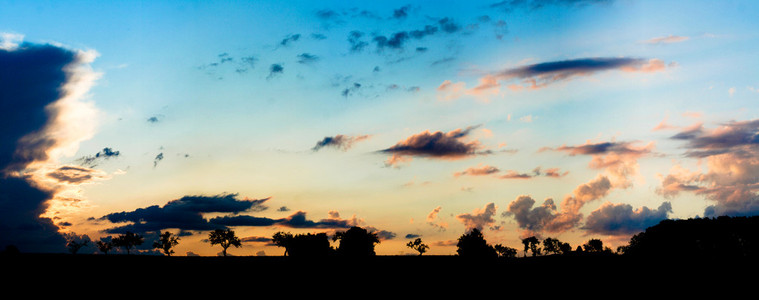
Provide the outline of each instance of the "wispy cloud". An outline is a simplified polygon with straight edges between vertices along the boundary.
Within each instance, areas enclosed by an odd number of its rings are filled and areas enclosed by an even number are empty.
[[[426,131],[412,136],[404,140],[389,148],[379,151],[393,155],[387,162],[388,165],[393,165],[399,161],[410,160],[410,157],[425,157],[437,159],[460,159],[469,157],[480,154],[487,154],[491,152],[487,151],[479,151],[483,148],[481,144],[478,140],[466,141],[465,139],[477,126],[464,129],[457,129],[446,133],[438,131],[434,132]]]
[[[314,151],[318,151],[325,147],[330,147],[346,151],[352,147],[356,143],[370,138],[370,135],[351,136],[343,135],[338,135],[334,136],[329,136],[316,143],[316,145],[311,149]]]
[[[645,41],[643,43],[656,45],[659,44],[667,44],[683,42],[689,40],[689,37],[685,36],[680,36],[671,35],[667,36],[653,38]]]

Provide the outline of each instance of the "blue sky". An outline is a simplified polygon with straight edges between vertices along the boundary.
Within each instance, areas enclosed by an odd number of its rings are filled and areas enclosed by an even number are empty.
[[[262,208],[231,212],[208,210],[195,213],[214,225],[233,228],[248,240],[238,255],[281,255],[282,250],[257,241],[281,230],[295,232],[333,232],[356,224],[384,234],[378,254],[413,253],[404,246],[409,237],[422,236],[433,254],[455,254],[452,241],[472,227],[482,228],[488,241],[517,247],[525,236],[556,237],[575,246],[599,237],[609,246],[624,245],[632,235],[665,218],[756,214],[759,210],[755,187],[759,184],[759,163],[750,155],[756,151],[758,80],[756,2],[748,1],[473,1],[410,2],[216,1],[190,2],[157,1],[91,2],[3,1],[0,19],[4,55],[20,54],[45,43],[92,58],[71,61],[93,76],[70,109],[58,112],[70,126],[49,133],[54,139],[69,141],[65,152],[46,147],[49,158],[32,162],[13,176],[34,174],[54,191],[42,221],[51,222],[63,233],[85,234],[94,239],[116,234],[132,222],[168,227],[136,216],[146,207],[163,207],[188,195],[220,200],[266,199]],[[187,224],[164,228],[184,235],[178,253],[214,255],[219,251],[201,242],[206,233]],[[268,225],[229,225],[210,221],[230,214],[266,218]],[[117,222],[107,217],[120,212],[135,217]]]

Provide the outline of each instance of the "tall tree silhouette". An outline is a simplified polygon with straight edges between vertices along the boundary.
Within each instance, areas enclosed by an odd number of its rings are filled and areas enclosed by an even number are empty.
[[[317,257],[330,255],[333,250],[330,245],[329,239],[326,233],[318,233],[314,234],[310,233],[293,235],[288,232],[278,232],[273,235],[272,240],[275,245],[285,248],[285,256],[300,257]]]
[[[421,239],[422,238],[417,238],[413,241],[411,241],[406,244],[406,246],[418,252],[419,252],[419,257],[429,249],[429,246],[423,243]]]
[[[548,237],[543,242],[543,250],[547,254],[551,253],[554,254],[567,254],[571,252],[571,246],[567,243],[562,242],[557,239]]]
[[[130,254],[130,248],[141,245],[144,241],[144,239],[141,235],[137,234],[127,231],[126,233],[118,236],[112,239],[113,246],[117,247],[121,247],[125,248],[128,254]]]
[[[218,244],[223,248],[223,256],[227,257],[227,249],[231,246],[237,247],[241,247],[241,241],[235,234],[231,229],[217,229],[209,233],[209,241],[212,246]]]
[[[540,245],[540,241],[537,237],[533,236],[521,240],[524,246],[524,252],[526,257],[528,249],[532,252],[532,256],[537,256],[541,254],[541,248],[537,247]]]
[[[363,257],[374,256],[375,254],[374,248],[376,244],[380,243],[378,236],[374,233],[368,231],[360,227],[353,227],[343,232],[337,232],[333,237],[333,241],[340,241],[337,250],[338,255],[353,257]]]
[[[67,243],[66,245],[69,250],[72,254],[76,254],[81,248],[88,246],[90,242],[90,238],[86,235],[79,236],[73,233],[71,233],[66,235]]]
[[[176,236],[171,233],[172,232],[166,231],[160,235],[159,240],[153,243],[153,248],[160,249],[168,256],[171,256],[175,251],[171,249],[178,244],[179,237]]]
[[[493,246],[489,245],[479,230],[475,228],[468,233],[463,234],[458,240],[457,247],[457,254],[462,257],[473,258],[494,258],[498,256]]]

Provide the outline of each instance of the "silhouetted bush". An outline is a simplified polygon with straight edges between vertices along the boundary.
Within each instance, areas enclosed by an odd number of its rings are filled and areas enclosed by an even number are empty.
[[[752,217],[734,217],[702,218],[683,220],[665,220],[632,237],[628,246],[624,247],[624,254],[631,256],[664,257],[759,257],[759,216]]]
[[[473,258],[494,258],[498,255],[494,247],[488,244],[479,230],[475,228],[468,233],[463,234],[458,240],[457,247],[457,254],[462,257]]]
[[[337,254],[350,257],[362,257],[375,256],[374,246],[380,242],[377,235],[360,227],[353,227],[348,230],[343,232],[337,232],[333,238],[334,241],[340,241],[339,245],[337,249]]]
[[[298,257],[322,257],[331,255],[334,251],[330,245],[328,236],[324,233],[310,234],[312,233],[294,235],[282,232],[278,232],[273,236],[272,240],[275,245],[285,248],[285,256]]]

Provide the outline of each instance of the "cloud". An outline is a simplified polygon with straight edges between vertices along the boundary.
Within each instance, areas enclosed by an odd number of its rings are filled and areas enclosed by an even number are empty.
[[[119,157],[120,155],[120,151],[115,151],[109,147],[105,147],[104,149],[93,155],[81,157],[76,160],[80,165],[89,167],[91,168],[97,166],[101,161]]]
[[[482,230],[484,228],[488,227],[492,227],[495,222],[493,217],[496,213],[497,207],[494,203],[487,203],[483,209],[475,209],[470,215],[469,213],[457,215],[456,218],[466,226],[467,230],[474,229]]]
[[[195,230],[212,230],[227,226],[235,226],[244,222],[251,222],[253,219],[218,217],[207,221],[202,215],[206,213],[227,213],[236,214],[248,211],[262,211],[267,209],[264,203],[271,198],[255,199],[244,198],[239,200],[237,194],[222,194],[213,196],[193,195],[170,201],[163,206],[155,205],[126,212],[110,213],[98,219],[107,220],[113,223],[129,223],[105,230],[109,233],[123,233],[127,231],[138,233],[155,232],[166,229]],[[265,219],[258,222],[265,223]]]
[[[685,147],[689,149],[685,156],[692,157],[706,157],[731,152],[740,153],[743,149],[759,147],[759,119],[745,121],[733,121],[721,124],[720,127],[710,130],[706,130],[700,123],[685,130],[671,137],[671,139],[687,141]]]
[[[272,64],[270,67],[269,72],[270,70],[268,77],[267,75],[267,79],[270,79],[278,75],[282,74],[284,69],[282,65],[280,64]]]
[[[47,176],[56,180],[61,183],[77,185],[93,181],[93,180],[105,177],[105,173],[101,171],[85,167],[73,166],[62,166],[48,173],[47,172]]]
[[[394,10],[392,18],[397,19],[404,19],[409,16],[408,15],[409,10],[412,8],[411,5],[407,5],[400,8]]]
[[[429,213],[426,218],[426,222],[431,226],[439,230],[439,231],[443,231],[447,230],[448,226],[448,223],[442,221],[438,221],[438,215],[442,207],[438,206]]]
[[[428,131],[413,135],[405,140],[401,141],[389,148],[380,151],[384,153],[392,154],[392,156],[387,162],[388,165],[393,165],[400,161],[411,159],[407,156],[415,156],[432,158],[437,159],[460,159],[470,157],[475,155],[489,153],[485,152],[479,151],[482,147],[479,141],[475,140],[471,141],[464,141],[464,138],[468,136],[471,131],[479,126],[462,129],[458,129],[445,133],[438,131],[433,133]]]
[[[301,35],[299,34],[291,34],[289,35],[280,41],[279,45],[282,46],[288,46],[293,43],[299,40],[299,39]]]
[[[312,54],[306,53],[302,53],[297,56],[298,58],[298,63],[305,64],[309,64],[317,62],[320,58],[317,56]]]
[[[158,154],[154,159],[154,168],[157,167],[157,164],[164,159],[164,156],[162,152]]]
[[[54,196],[60,191],[46,184],[46,171],[55,168],[58,158],[75,153],[81,141],[89,138],[94,134],[96,111],[92,105],[83,101],[99,74],[92,71],[90,64],[97,55],[94,51],[78,51],[48,44],[21,43],[23,35],[3,33],[0,37],[0,112],[0,173],[0,218],[0,248],[12,244],[24,252],[64,252],[65,240],[58,231],[59,229],[50,218],[41,216],[46,213]]]
[[[485,165],[480,165],[482,166],[475,167],[471,167],[464,171],[454,173],[454,176],[457,177],[465,175],[476,176],[490,175],[493,174],[500,172],[500,170],[496,167]]]
[[[582,155],[589,155],[593,157],[588,166],[592,169],[601,169],[606,171],[606,175],[611,179],[614,187],[623,188],[627,188],[632,186],[632,177],[638,175],[638,159],[652,154],[655,146],[653,142],[643,145],[636,145],[636,142],[619,142],[613,141],[596,143],[586,142],[585,144],[577,146],[569,146],[563,145],[555,149],[549,148],[544,148],[539,151],[551,150],[565,152],[571,156]]]
[[[331,215],[330,218],[322,219],[318,221],[311,221],[306,218],[306,212],[299,211],[283,219],[277,221],[276,225],[294,228],[349,228],[358,224],[358,220],[354,218],[345,220],[339,218],[339,215]]]
[[[672,211],[671,203],[667,202],[662,203],[658,209],[650,209],[644,206],[634,211],[631,205],[623,203],[617,204],[606,202],[599,208],[589,214],[583,227],[589,234],[599,234],[615,236],[629,236],[641,232],[667,218]]]
[[[362,141],[368,139],[371,135],[350,136],[342,135],[337,135],[333,137],[326,137],[317,143],[312,149],[314,151],[318,151],[325,147],[331,147],[339,149],[346,151],[352,147],[354,143]]]
[[[656,72],[664,70],[667,67],[663,61],[656,59],[626,58],[608,58],[601,57],[597,58],[585,58],[569,60],[539,63],[505,70],[495,73],[487,74],[480,79],[481,85],[474,88],[475,92],[479,90],[493,89],[499,87],[502,81],[520,81],[512,88],[524,88],[537,89],[542,88],[557,82],[570,80],[582,76],[590,76],[601,72],[615,70],[627,72]]]
[[[556,217],[556,206],[552,198],[547,198],[541,206],[533,207],[536,201],[528,195],[521,195],[509,204],[507,210],[503,215],[514,217],[519,227],[527,232],[523,235],[537,235],[550,225]]]
[[[368,43],[362,40],[364,33],[359,31],[351,31],[348,36],[348,41],[350,45],[350,51],[353,52],[361,52],[367,45],[368,47]]]
[[[665,197],[670,198],[678,195],[682,192],[688,192],[703,196],[714,203],[705,209],[704,215],[708,217],[714,217],[722,215],[737,216],[747,216],[759,214],[759,196],[757,192],[759,187],[759,125],[759,120],[731,121],[711,130],[705,129],[700,123],[675,135],[673,139],[687,141],[685,157],[702,159],[706,161],[707,171],[690,171],[678,165],[674,166],[668,175],[660,176],[662,183],[656,192]]]
[[[489,8],[500,10],[506,12],[511,12],[512,10],[524,8],[534,10],[541,9],[548,6],[557,5],[561,5],[571,7],[583,7],[591,5],[611,3],[614,0],[548,0],[550,1],[542,0],[503,0],[490,5]]]
[[[643,43],[656,45],[659,44],[666,44],[683,42],[689,40],[689,37],[685,36],[680,36],[668,35],[670,36],[665,36],[661,37],[653,38],[646,41]]]

